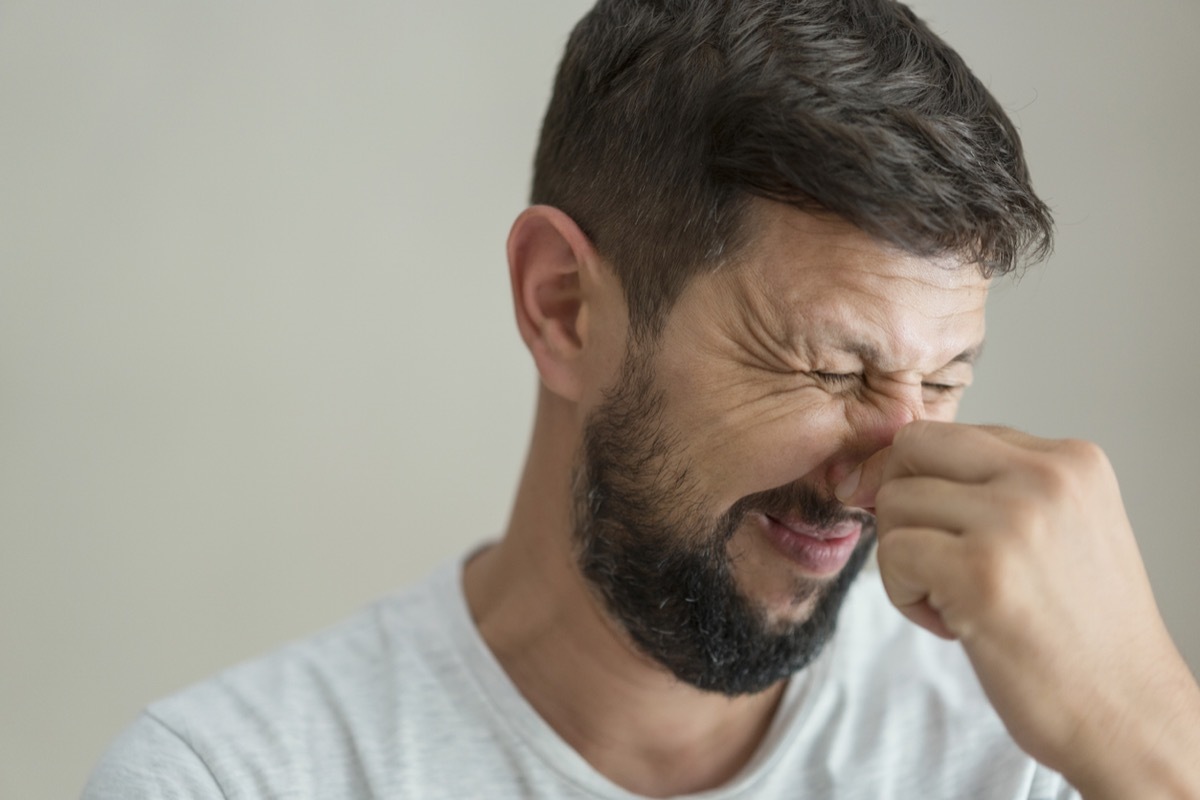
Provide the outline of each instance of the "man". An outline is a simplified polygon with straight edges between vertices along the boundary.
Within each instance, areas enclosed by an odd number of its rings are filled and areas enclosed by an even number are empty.
[[[93,776],[85,797],[568,797],[1101,798],[1200,797],[1200,692],[1160,621],[1109,464],[1095,446],[951,423],[982,345],[988,280],[1049,250],[1050,215],[1032,191],[1015,131],[994,100],[954,54],[904,7],[886,0],[602,0],[571,35],[546,119],[535,166],[533,203],[513,224],[508,252],[516,320],[541,377],[533,441],[504,539],[336,628],[156,704],[119,739]],[[880,576],[857,575],[877,542]]]

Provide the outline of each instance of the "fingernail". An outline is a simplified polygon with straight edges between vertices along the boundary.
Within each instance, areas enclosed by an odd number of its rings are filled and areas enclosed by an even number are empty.
[[[839,483],[835,489],[835,494],[840,501],[845,502],[852,498],[860,483],[862,469],[861,466],[856,468]]]

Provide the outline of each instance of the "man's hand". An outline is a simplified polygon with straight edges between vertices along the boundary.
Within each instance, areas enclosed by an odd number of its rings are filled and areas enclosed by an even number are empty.
[[[845,504],[874,509],[878,521],[879,565],[890,600],[913,622],[943,637],[960,639],[987,694],[1017,743],[1038,760],[1060,771],[1088,797],[1200,797],[1200,690],[1171,640],[1155,604],[1113,471],[1100,448],[1084,442],[1043,440],[1012,430],[922,421],[901,429],[892,446],[863,463],[857,483],[851,477],[838,491]]]

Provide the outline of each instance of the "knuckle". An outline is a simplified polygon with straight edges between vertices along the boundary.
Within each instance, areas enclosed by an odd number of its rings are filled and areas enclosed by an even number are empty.
[[[1009,547],[1014,548],[1020,547],[1037,549],[1044,541],[1047,533],[1045,522],[1046,507],[1041,498],[1027,494],[1020,494],[1008,500],[1005,516],[1006,523],[1002,532]]]
[[[1007,528],[1019,530],[1026,528],[1040,515],[1042,506],[1040,498],[1024,493],[1009,498],[1007,505]]]
[[[975,595],[983,609],[1003,609],[1009,601],[1013,579],[1012,559],[1004,548],[978,548],[967,561],[967,577],[975,588]]]
[[[1044,453],[1033,459],[1029,465],[1029,470],[1039,494],[1052,500],[1063,502],[1078,501],[1088,496],[1089,488],[1108,481],[1112,476],[1111,465],[1104,451],[1097,445],[1087,441],[1071,439],[1058,442],[1049,453]]]
[[[1074,439],[1068,439],[1060,443],[1060,448],[1065,460],[1069,461],[1077,469],[1089,475],[1098,475],[1105,474],[1112,468],[1107,456],[1100,446],[1090,441]]]
[[[1074,479],[1074,471],[1072,465],[1068,461],[1055,458],[1038,458],[1031,464],[1030,471],[1038,489],[1044,494],[1053,497],[1058,497],[1071,492]]]

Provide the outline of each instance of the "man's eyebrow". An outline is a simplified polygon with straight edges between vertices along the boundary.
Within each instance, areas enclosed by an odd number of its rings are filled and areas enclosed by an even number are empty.
[[[981,341],[980,343],[963,351],[951,359],[950,363],[964,363],[970,365],[975,364],[982,355],[985,343]]]
[[[854,340],[842,341],[837,345],[838,349],[856,356],[864,363],[871,363],[878,364],[880,360],[880,352],[874,345],[866,342]],[[978,344],[968,348],[953,357],[947,364],[962,363],[969,365],[975,364],[981,356],[984,348],[984,341]]]

